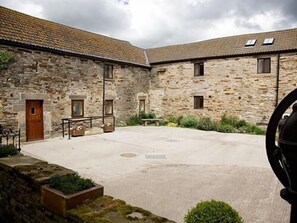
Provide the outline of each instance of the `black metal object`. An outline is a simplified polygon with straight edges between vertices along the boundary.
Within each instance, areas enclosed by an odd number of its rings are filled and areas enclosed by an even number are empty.
[[[74,118],[63,118],[62,121],[62,133],[63,139],[65,136],[65,125],[67,125],[66,131],[67,129],[68,139],[72,138],[71,137],[71,129],[74,124],[81,123],[88,123],[90,128],[94,127],[93,126],[93,121],[95,120],[102,119],[103,116],[90,116],[92,117]],[[105,115],[106,118],[112,118],[113,122],[112,125],[115,126],[115,116],[113,115]]]
[[[297,89],[295,89],[284,98],[277,107],[272,115],[267,129],[266,138],[266,150],[269,162],[275,174],[278,178],[285,188],[281,190],[280,196],[291,204],[291,214],[290,223],[297,222],[297,102],[293,106],[293,111],[291,115],[284,121],[280,122],[282,116],[285,112],[297,99]],[[282,125],[277,144],[276,143],[276,133],[279,123]]]
[[[11,128],[6,128],[1,125],[0,126],[0,150],[4,143],[7,145],[12,144],[18,149],[19,152],[21,150],[20,143],[20,133],[21,133],[20,129],[16,130],[15,130]]]

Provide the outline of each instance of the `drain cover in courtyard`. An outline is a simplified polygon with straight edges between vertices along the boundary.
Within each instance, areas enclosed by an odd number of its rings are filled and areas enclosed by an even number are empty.
[[[145,158],[148,159],[166,159],[166,155],[164,154],[152,154],[150,155],[145,155]]]
[[[137,155],[133,153],[122,153],[124,154],[120,154],[120,156],[125,157],[134,157]]]

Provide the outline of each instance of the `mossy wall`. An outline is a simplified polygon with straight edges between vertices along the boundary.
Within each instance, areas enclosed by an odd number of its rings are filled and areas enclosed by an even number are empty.
[[[1,158],[0,161],[0,222],[8,223],[9,222],[44,222],[48,223],[57,222],[68,222],[70,221],[54,214],[47,210],[41,205],[40,198],[40,187],[48,182],[49,177],[53,174],[58,173],[68,173],[72,171],[56,165],[49,164],[33,158],[25,156],[13,156],[15,157]]]

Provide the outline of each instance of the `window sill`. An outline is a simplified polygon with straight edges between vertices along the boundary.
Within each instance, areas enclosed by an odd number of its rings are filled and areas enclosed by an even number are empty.
[[[274,77],[277,75],[274,73],[257,73],[252,76],[261,77]]]
[[[105,81],[114,81],[114,78],[105,78]]]

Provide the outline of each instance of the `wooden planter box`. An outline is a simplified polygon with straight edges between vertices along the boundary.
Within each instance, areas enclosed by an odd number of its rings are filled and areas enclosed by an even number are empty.
[[[74,127],[71,132],[71,134],[73,137],[80,136],[84,136],[85,134],[85,128],[83,127],[80,128]]]
[[[115,127],[113,126],[107,126],[107,125],[103,127],[103,131],[104,133],[113,132],[115,131]]]
[[[74,194],[66,195],[59,191],[49,187],[49,185],[43,185],[41,188],[41,202],[46,208],[54,213],[64,217],[66,217],[66,211],[74,208],[78,205],[82,204],[84,201],[89,200],[93,200],[104,195],[103,194],[104,189],[102,185],[95,184],[95,186],[91,188],[75,193]]]

